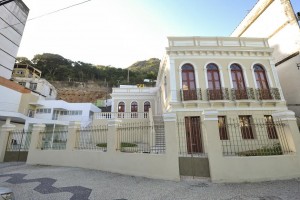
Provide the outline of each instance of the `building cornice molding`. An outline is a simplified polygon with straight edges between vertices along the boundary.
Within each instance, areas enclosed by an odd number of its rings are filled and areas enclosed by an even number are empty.
[[[272,55],[273,50],[268,48],[269,49],[263,50],[214,50],[201,50],[181,49],[172,49],[167,50],[167,54],[171,56],[171,57],[175,56],[179,56],[202,57],[207,58],[207,56],[220,58],[221,57],[227,58],[230,56],[234,56],[245,57],[249,58],[250,57],[263,57],[270,58]]]

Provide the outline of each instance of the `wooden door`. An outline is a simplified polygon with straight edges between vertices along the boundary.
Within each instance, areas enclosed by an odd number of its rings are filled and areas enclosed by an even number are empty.
[[[200,124],[200,117],[185,117],[186,136],[187,149],[189,154],[198,153],[203,153],[202,139],[201,135]]]

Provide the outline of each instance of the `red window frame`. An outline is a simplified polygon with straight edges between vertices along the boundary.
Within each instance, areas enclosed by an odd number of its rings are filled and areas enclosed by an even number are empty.
[[[254,72],[257,85],[257,86],[260,90],[261,98],[264,99],[271,99],[271,93],[270,93],[268,81],[266,75],[264,68],[260,65],[256,64],[255,66],[254,64]]]
[[[197,100],[196,84],[194,68],[191,64],[184,64],[182,67],[182,83],[183,99],[186,100]]]
[[[144,102],[144,112],[149,112],[149,110],[151,106],[151,105],[149,101],[145,101],[147,102]]]
[[[125,112],[125,103],[123,102],[119,102],[118,107],[118,112]]]
[[[138,109],[138,103],[135,101],[131,103],[131,118],[136,118],[139,116],[137,115]]]
[[[218,124],[219,130],[220,140],[229,140],[228,134],[226,126],[226,116],[218,116]]]
[[[230,68],[231,68],[231,74],[232,82],[233,86],[236,91],[236,99],[248,99],[247,94],[246,88],[245,86],[245,82],[243,74],[243,71],[241,67],[237,64],[232,64]]]
[[[221,82],[219,72],[218,66],[212,63],[207,66],[207,76],[208,84],[210,99],[213,100],[218,100],[223,99],[223,97],[221,87]]]
[[[264,116],[267,128],[268,138],[271,139],[278,139],[278,135],[276,129],[273,119],[274,118],[270,115],[266,115]]]
[[[249,115],[245,116],[239,116],[240,128],[241,128],[242,138],[245,139],[254,139],[254,135],[252,129],[251,116],[247,116]]]

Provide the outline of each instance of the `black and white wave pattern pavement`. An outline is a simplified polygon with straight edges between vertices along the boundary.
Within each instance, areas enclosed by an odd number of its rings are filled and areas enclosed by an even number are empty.
[[[10,177],[6,182],[13,184],[17,184],[28,183],[37,182],[41,183],[36,187],[35,186],[34,190],[42,194],[48,194],[57,193],[68,192],[73,194],[73,196],[69,199],[72,200],[88,200],[90,195],[92,191],[92,189],[80,186],[60,187],[56,187],[52,185],[58,180],[51,178],[44,178],[28,179],[24,179],[24,177],[28,174],[17,173],[15,174],[8,174],[0,175],[0,177]]]

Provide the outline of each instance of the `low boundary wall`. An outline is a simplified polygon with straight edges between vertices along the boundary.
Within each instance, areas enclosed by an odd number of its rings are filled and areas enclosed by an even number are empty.
[[[77,150],[71,151],[63,150],[33,150],[35,151],[30,151],[30,153],[27,160],[27,164],[36,164],[49,165],[64,166],[79,167],[100,170],[129,175],[140,176],[150,178],[170,180],[179,180],[179,174],[177,166],[178,166],[178,160],[179,159],[175,160],[170,157],[166,155],[145,154],[139,153],[124,153],[120,152],[112,153],[105,152],[87,151],[81,151]]]

